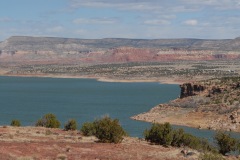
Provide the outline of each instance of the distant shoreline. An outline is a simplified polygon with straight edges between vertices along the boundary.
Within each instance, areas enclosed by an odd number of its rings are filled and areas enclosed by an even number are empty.
[[[69,75],[64,75],[46,74],[29,74],[31,75],[25,74],[0,74],[0,76],[17,77],[28,77],[45,78],[64,78],[81,79],[96,79],[97,81],[104,82],[108,82],[125,83],[137,83],[144,82],[142,83],[157,82],[163,84],[181,84],[185,82],[174,81],[174,80],[169,78],[159,79],[117,79],[105,77],[101,77],[87,76]]]

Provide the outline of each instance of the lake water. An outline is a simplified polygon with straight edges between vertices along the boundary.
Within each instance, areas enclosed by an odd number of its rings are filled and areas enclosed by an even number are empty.
[[[62,124],[62,127],[67,120],[72,118],[77,120],[80,128],[81,124],[87,121],[92,121],[105,115],[109,115],[110,117],[119,119],[122,126],[126,129],[130,136],[141,137],[144,130],[151,125],[148,123],[131,120],[130,117],[137,114],[147,111],[158,104],[167,102],[179,96],[180,90],[179,85],[171,85],[155,83],[120,83],[100,82],[93,79],[72,79],[50,78],[36,78],[14,77],[10,77],[0,76],[0,125],[9,125],[12,119],[19,119],[24,126],[34,125],[37,120],[47,113],[51,113],[55,114]],[[183,127],[185,131],[200,137],[210,138],[214,133],[213,131],[196,129],[187,127]]]

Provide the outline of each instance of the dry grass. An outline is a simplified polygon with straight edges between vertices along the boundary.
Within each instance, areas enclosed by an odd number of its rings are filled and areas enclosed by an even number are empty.
[[[0,127],[0,160],[50,160],[54,159],[61,160],[70,160],[81,159],[86,160],[93,159],[106,160],[104,159],[117,160],[162,160],[167,159],[176,160],[187,159],[180,153],[182,149],[178,148],[171,148],[173,147],[166,148],[159,145],[151,145],[147,142],[141,139],[128,137],[125,137],[121,144],[116,144],[98,143],[96,137],[85,137],[81,135],[78,131],[64,131],[60,129],[49,129],[41,127],[13,127],[7,126],[5,127]],[[192,159],[197,159],[198,154],[192,157]],[[46,132],[52,133],[47,135]]]

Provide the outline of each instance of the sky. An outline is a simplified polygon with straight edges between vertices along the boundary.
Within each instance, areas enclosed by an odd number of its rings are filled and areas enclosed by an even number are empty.
[[[30,36],[53,37],[79,38],[84,39],[111,38],[125,38],[148,39],[177,38],[219,39],[232,39],[240,36],[240,0],[1,0],[0,5],[0,42],[12,36]]]

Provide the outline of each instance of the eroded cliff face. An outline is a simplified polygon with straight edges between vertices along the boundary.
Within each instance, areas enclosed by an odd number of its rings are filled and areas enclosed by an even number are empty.
[[[181,85],[180,86],[181,89],[180,98],[190,97],[188,96],[194,96],[199,94],[204,91],[205,91],[206,87],[202,85],[198,84],[190,83],[185,83]]]
[[[50,64],[67,63],[115,63],[138,62],[154,62],[177,61],[187,60],[192,61],[221,60],[233,60],[240,59],[240,39],[228,40],[213,40],[179,39],[158,39],[154,40],[134,39],[80,39],[61,38],[43,37],[34,37],[14,36],[0,43],[0,62],[20,63],[24,64],[29,63],[35,64],[36,62],[45,64],[46,62]],[[226,47],[220,47],[218,46],[228,46]]]
[[[185,98],[191,96],[201,95],[202,96],[211,97],[217,94],[220,94],[226,92],[230,90],[236,90],[240,88],[240,84],[239,82],[230,84],[215,85],[214,83],[212,84],[205,84],[201,82],[196,82],[192,83],[185,83],[181,85],[180,86],[181,90],[180,94],[180,98]]]
[[[211,97],[217,94],[228,94],[234,91],[240,91],[240,84],[239,80],[235,81],[229,81],[229,80],[225,82],[218,82],[213,80],[209,80],[209,82],[201,82],[185,83],[181,85],[180,86],[181,91],[180,94],[180,98],[184,98],[186,97],[199,95],[209,97]],[[235,77],[235,79],[238,79],[238,77]]]

